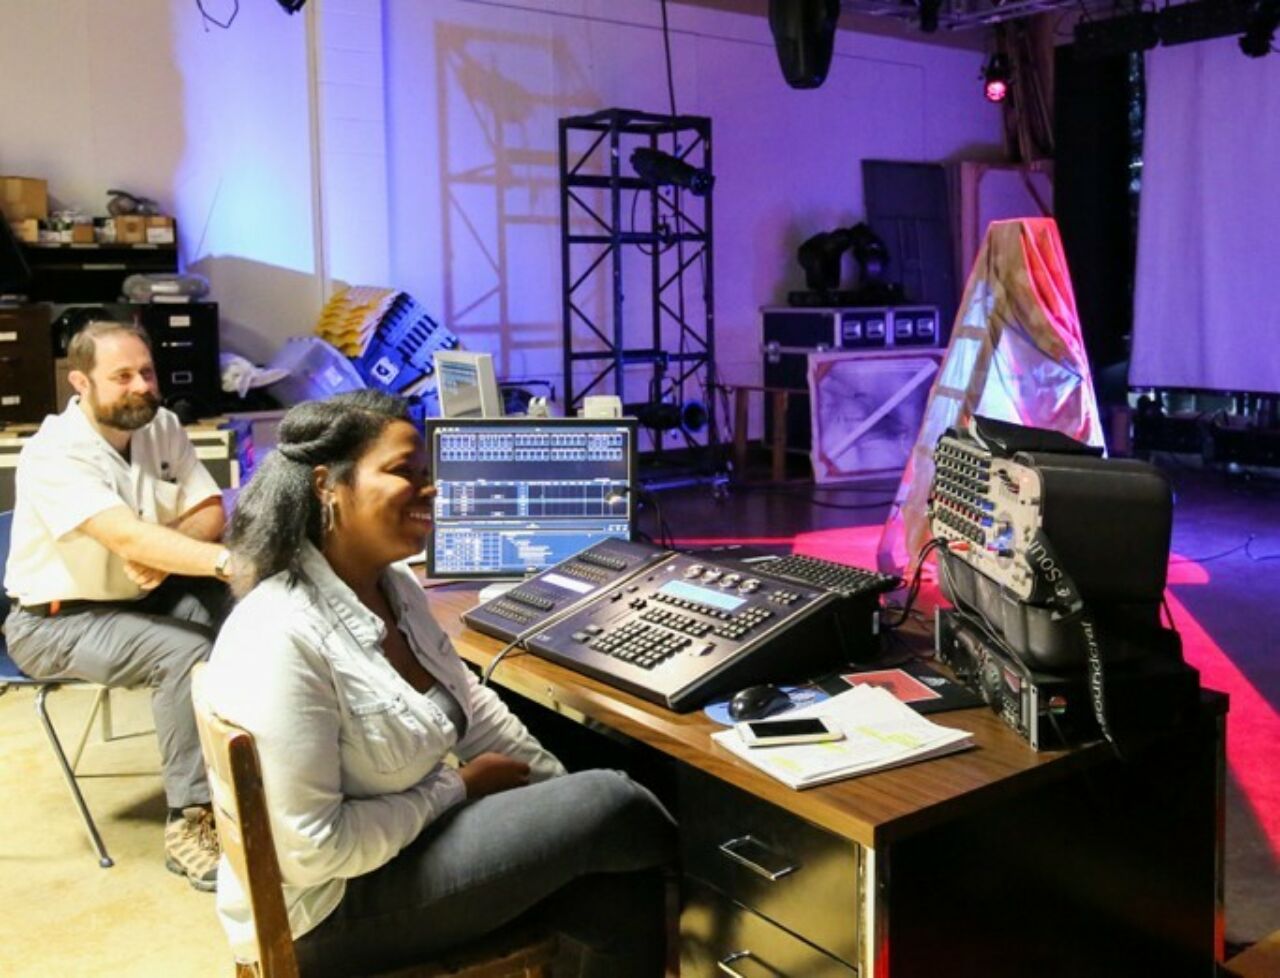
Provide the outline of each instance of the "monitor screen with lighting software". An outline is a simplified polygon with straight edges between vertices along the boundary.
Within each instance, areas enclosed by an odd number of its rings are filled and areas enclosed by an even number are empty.
[[[504,412],[491,354],[454,350],[440,350],[433,355],[441,414],[445,418],[501,418]]]
[[[427,419],[425,431],[437,493],[432,530],[427,544],[427,574],[434,578],[517,578],[556,564],[604,538],[632,538],[634,526],[635,423],[633,419],[455,419]]]

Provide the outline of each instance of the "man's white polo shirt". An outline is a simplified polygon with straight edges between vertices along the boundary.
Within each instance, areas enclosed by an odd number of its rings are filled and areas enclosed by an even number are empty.
[[[88,519],[110,508],[127,505],[144,521],[167,524],[220,491],[175,415],[163,407],[149,424],[132,433],[128,462],[92,426],[80,406],[78,397],[72,397],[62,414],[48,416],[22,449],[18,459],[11,543],[4,583],[7,593],[27,607],[59,600],[133,600],[145,593],[124,574],[122,559],[78,529]]]

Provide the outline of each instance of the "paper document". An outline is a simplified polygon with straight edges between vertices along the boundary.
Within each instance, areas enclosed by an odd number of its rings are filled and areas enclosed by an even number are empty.
[[[733,728],[712,735],[714,740],[739,757],[793,788],[803,788],[951,753],[972,745],[972,733],[941,726],[919,715],[885,689],[873,686],[857,686],[830,699],[782,714],[786,719],[820,716],[844,732],[844,740],[821,743],[749,748]]]

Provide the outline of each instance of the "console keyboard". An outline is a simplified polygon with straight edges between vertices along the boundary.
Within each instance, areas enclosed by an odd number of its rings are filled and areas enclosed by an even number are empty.
[[[900,578],[848,565],[800,554],[792,554],[764,564],[758,565],[758,569],[769,576],[816,586],[838,593],[845,597],[877,594],[895,589],[900,583]]]

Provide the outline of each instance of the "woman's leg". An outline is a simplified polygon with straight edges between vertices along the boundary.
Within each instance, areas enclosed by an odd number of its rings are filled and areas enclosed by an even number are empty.
[[[673,858],[675,837],[673,820],[649,792],[616,771],[584,771],[480,799],[460,807],[426,828],[420,837],[383,868],[348,882],[343,901],[330,917],[295,943],[303,976],[310,978],[356,974],[408,965],[491,932],[528,913],[587,945],[592,974],[652,978],[661,975],[665,918],[659,868]]]

